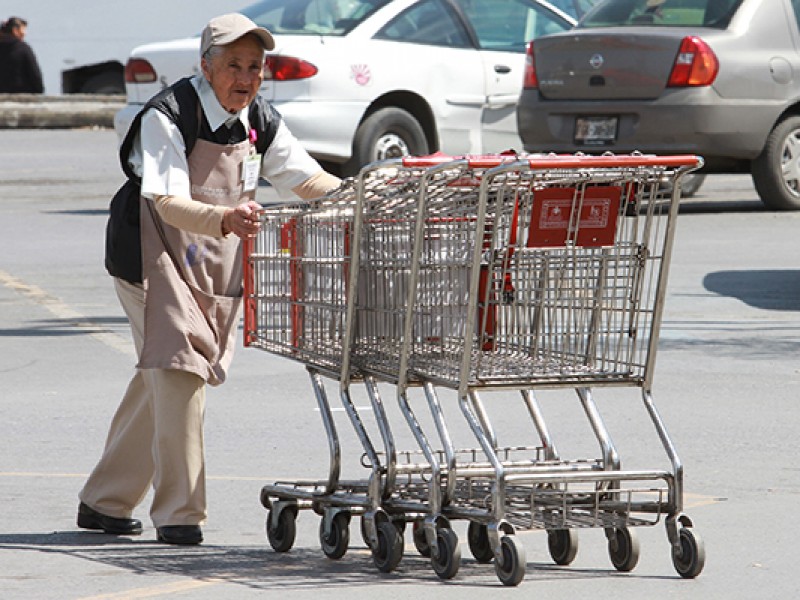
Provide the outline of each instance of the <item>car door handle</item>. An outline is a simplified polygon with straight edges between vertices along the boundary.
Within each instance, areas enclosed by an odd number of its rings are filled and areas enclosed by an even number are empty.
[[[509,93],[505,94],[495,94],[487,96],[485,108],[497,110],[510,106],[516,106],[519,99],[519,93]]]
[[[499,74],[506,74],[511,72],[511,68],[509,66],[505,65],[495,65],[494,67],[494,71]]]

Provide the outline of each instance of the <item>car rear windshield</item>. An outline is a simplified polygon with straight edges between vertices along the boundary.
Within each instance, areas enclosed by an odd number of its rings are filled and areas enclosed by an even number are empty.
[[[241,11],[256,23],[276,34],[305,35],[328,35],[341,36],[346,34],[376,10],[387,4],[391,0],[266,0],[250,6]]]
[[[577,27],[586,28],[617,26],[650,26],[663,27],[686,26],[698,26],[716,28],[726,28],[743,0],[606,0],[599,4],[582,19]]]

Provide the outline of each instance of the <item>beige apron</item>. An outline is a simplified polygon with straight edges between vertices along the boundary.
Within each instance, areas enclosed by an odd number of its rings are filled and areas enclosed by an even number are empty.
[[[196,374],[213,386],[224,382],[233,354],[242,293],[241,247],[239,238],[233,235],[219,238],[184,231],[163,222],[156,212],[152,201],[143,199],[141,206],[142,264],[145,293],[145,319],[144,342],[138,368],[176,369]],[[255,191],[243,192],[242,177],[243,160],[251,152],[251,144],[247,141],[232,145],[222,145],[198,139],[188,159],[192,198],[209,204],[233,207],[255,197]]]

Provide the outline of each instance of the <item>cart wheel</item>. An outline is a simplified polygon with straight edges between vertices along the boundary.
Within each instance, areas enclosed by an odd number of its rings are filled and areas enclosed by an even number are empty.
[[[680,555],[673,546],[672,555],[673,564],[677,572],[684,578],[693,578],[700,574],[703,569],[705,561],[705,550],[703,540],[692,528],[686,527],[680,529],[679,534],[681,550]]]
[[[437,535],[438,557],[431,557],[432,566],[438,577],[445,580],[452,579],[457,573],[460,567],[461,559],[461,551],[456,533],[450,528],[443,527],[437,530]]]
[[[420,555],[426,558],[430,558],[431,554],[431,548],[425,535],[422,521],[416,521],[413,522],[412,530],[414,546]]]
[[[399,564],[403,555],[403,540],[396,527],[391,521],[383,521],[378,526],[377,534],[378,540],[378,547],[372,551],[373,560],[378,570],[384,573],[392,572]]]
[[[553,561],[558,565],[565,566],[571,564],[575,559],[578,549],[578,537],[577,532],[573,529],[559,529],[555,530],[548,530],[548,548]]]
[[[616,569],[622,572],[628,572],[632,570],[638,562],[640,550],[638,537],[632,529],[626,527],[624,528],[614,528],[612,539],[609,539],[608,546],[609,553],[612,563]]]
[[[268,511],[266,526],[268,540],[273,549],[277,552],[286,552],[290,550],[295,542],[296,532],[296,520],[297,514],[294,509],[286,508],[279,511],[276,525],[272,526],[272,510]]]
[[[474,558],[480,563],[490,563],[494,557],[494,554],[490,544],[486,525],[472,521],[469,524],[467,534],[469,548]]]
[[[362,516],[360,519],[360,531],[362,540],[369,549],[370,547],[370,543],[367,535],[365,523],[365,518]]]
[[[403,535],[404,537],[406,526],[406,520],[402,518],[398,519],[395,519],[391,522],[394,524],[398,531],[402,538]]]
[[[501,550],[503,558],[503,566],[495,561],[495,570],[498,577],[503,584],[507,586],[516,586],[524,579],[526,567],[525,549],[522,543],[516,535],[506,535],[501,538]]]
[[[349,530],[350,514],[345,512],[340,512],[335,515],[331,522],[331,529],[329,535],[325,536],[324,519],[321,519],[320,524],[319,536],[322,549],[324,553],[328,558],[336,560],[341,558],[347,551],[350,539]]]

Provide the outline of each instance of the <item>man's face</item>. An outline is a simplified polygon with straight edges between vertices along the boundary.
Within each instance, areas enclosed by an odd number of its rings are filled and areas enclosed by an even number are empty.
[[[12,35],[20,40],[23,40],[26,34],[27,26],[23,25],[19,25],[11,29]]]
[[[263,79],[263,62],[264,54],[263,47],[256,38],[250,35],[246,35],[236,41],[222,47],[222,52],[213,56],[210,60],[202,59],[201,64],[203,73],[211,85],[214,92],[221,105],[229,112],[234,113],[248,106],[257,93]]]

